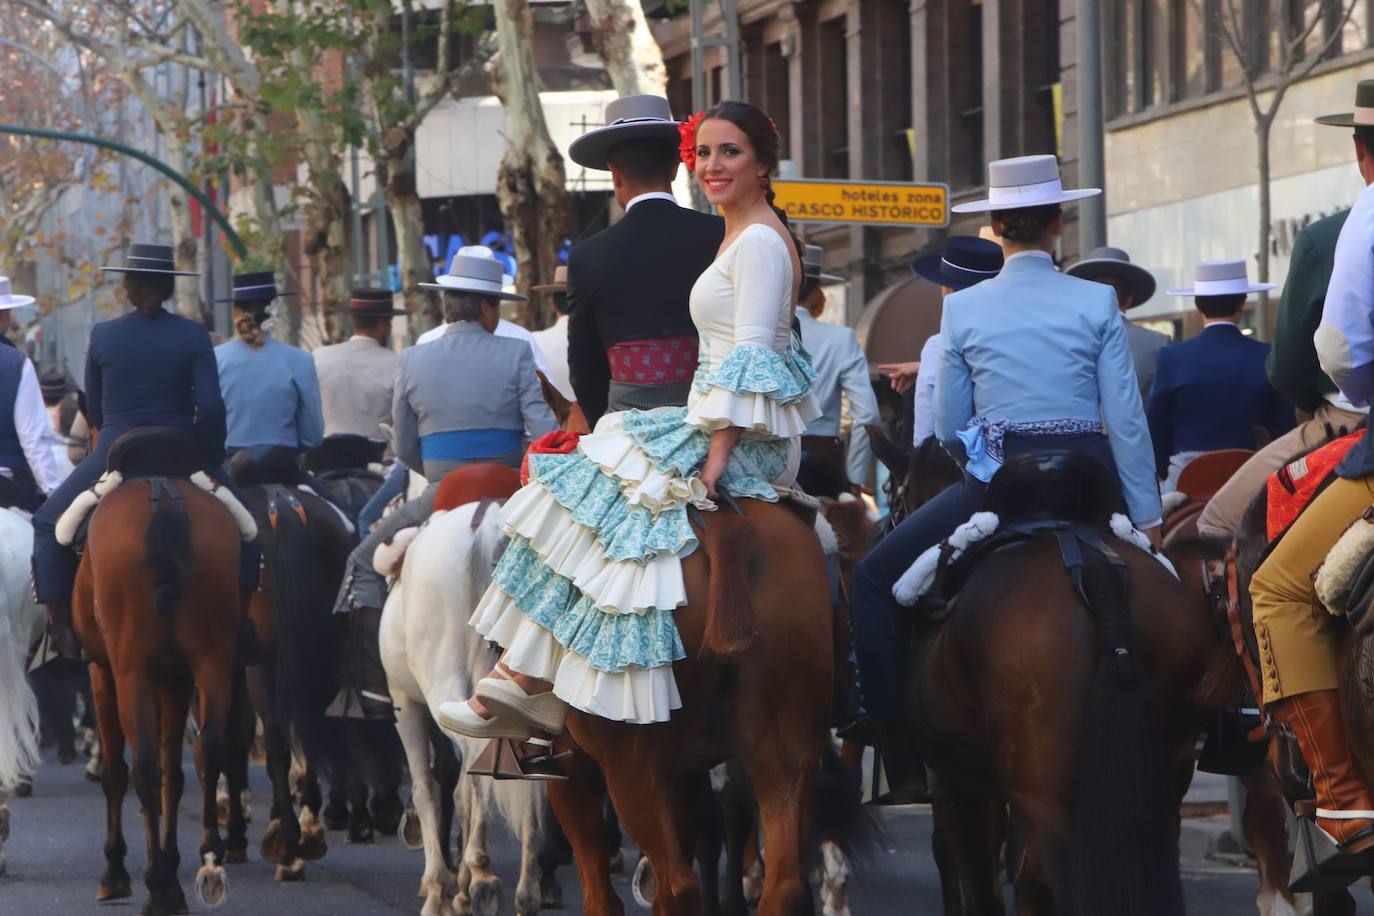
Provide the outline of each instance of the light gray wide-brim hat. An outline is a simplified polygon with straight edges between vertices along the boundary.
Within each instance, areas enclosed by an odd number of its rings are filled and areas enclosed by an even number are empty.
[[[100,270],[110,272],[139,273],[179,276],[199,276],[196,271],[180,271],[175,269],[173,250],[171,246],[135,243],[131,247],[124,266],[102,266]]]
[[[1067,190],[1063,188],[1057,158],[1053,155],[1032,155],[993,161],[988,164],[988,198],[956,205],[950,208],[955,213],[985,212],[1026,208],[1071,202],[1102,194],[1100,189],[1087,189]]]
[[[1356,87],[1354,111],[1320,116],[1314,119],[1315,123],[1323,125],[1352,128],[1365,126],[1374,127],[1374,80],[1361,80]]]
[[[835,282],[846,282],[846,278],[836,275],[821,272],[823,257],[823,250],[821,246],[807,244],[805,248],[805,256],[803,261],[804,273],[806,277],[828,283]]]
[[[1140,307],[1153,296],[1157,288],[1156,280],[1148,270],[1131,262],[1128,254],[1120,248],[1105,246],[1091,251],[1088,256],[1075,264],[1065,272],[1070,275],[1088,280],[1099,281],[1103,278],[1120,278],[1130,286],[1133,294],[1133,308]]]
[[[609,170],[607,156],[613,145],[630,140],[644,139],[665,141],[675,148],[680,144],[679,122],[672,118],[668,99],[655,95],[635,95],[621,97],[608,103],[605,110],[606,125],[583,134],[570,144],[567,154],[574,162],[586,168],[603,171]]]
[[[1223,296],[1253,293],[1275,289],[1277,284],[1263,283],[1253,283],[1248,280],[1245,260],[1216,260],[1200,262],[1197,266],[1195,282],[1192,288],[1167,290],[1167,295],[1191,297]]]
[[[504,266],[486,246],[463,246],[453,257],[447,274],[436,277],[434,283],[418,283],[419,287],[444,291],[467,292],[507,301],[527,301],[527,297],[505,291],[504,287],[511,284],[512,278],[504,272]]]
[[[0,276],[0,312],[33,304],[37,300],[30,296],[13,294],[11,288],[11,282],[8,277]]]

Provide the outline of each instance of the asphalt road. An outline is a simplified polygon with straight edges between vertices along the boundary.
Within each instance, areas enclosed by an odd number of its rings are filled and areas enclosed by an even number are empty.
[[[32,798],[11,800],[12,835],[5,847],[9,870],[0,880],[0,915],[51,916],[104,912],[135,913],[144,901],[142,824],[132,792],[125,804],[126,839],[130,848],[127,865],[136,882],[134,900],[99,907],[93,900],[103,863],[104,813],[100,786],[83,781],[81,764],[62,767],[50,761],[38,772]],[[261,861],[256,844],[265,825],[266,776],[258,767],[251,774],[256,819],[250,827],[250,862],[230,867],[231,888],[220,914],[331,916],[418,913],[420,902],[415,894],[423,864],[422,855],[389,838],[367,846],[345,844],[342,834],[331,834],[328,856],[308,865],[307,882],[287,885],[273,882],[273,867]],[[854,914],[939,914],[938,880],[929,851],[930,815],[924,807],[889,809],[882,816],[891,840],[872,862],[855,867],[851,904]],[[1247,867],[1218,862],[1186,861],[1183,869],[1190,912],[1197,914],[1255,914],[1256,874]],[[187,791],[181,810],[182,883],[190,896],[195,849],[199,842],[197,782],[188,767]],[[505,912],[511,912],[517,850],[511,838],[498,828],[493,834],[495,863],[507,889]],[[562,872],[568,914],[579,912],[580,893],[572,868]],[[620,877],[616,886],[631,915],[642,912],[633,903],[627,878]],[[1374,896],[1360,894],[1360,914],[1374,914]],[[192,912],[207,911],[193,901]]]

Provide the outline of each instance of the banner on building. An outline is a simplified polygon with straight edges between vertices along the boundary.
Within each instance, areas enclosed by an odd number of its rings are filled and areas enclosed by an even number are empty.
[[[862,182],[805,180],[775,180],[776,204],[785,211],[790,221],[833,224],[840,223],[887,226],[944,227],[949,223],[948,186],[938,183]]]

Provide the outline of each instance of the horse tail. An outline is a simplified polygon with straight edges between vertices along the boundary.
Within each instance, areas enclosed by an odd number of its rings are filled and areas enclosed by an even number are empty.
[[[1168,916],[1185,913],[1178,861],[1177,798],[1176,779],[1164,748],[1158,696],[1131,645],[1130,590],[1123,577],[1096,551],[1085,551],[1084,588],[1095,619],[1097,635],[1095,671],[1089,685],[1079,753],[1077,797],[1069,851],[1069,913],[1084,916],[1112,913],[1118,916]]]
[[[827,740],[823,749],[814,793],[813,816],[813,830],[818,841],[833,843],[851,861],[869,859],[883,844],[887,836],[882,825],[862,803],[862,774],[844,763],[832,742]]]
[[[744,516],[718,512],[704,528],[701,540],[710,564],[707,618],[702,644],[702,652],[724,656],[742,652],[749,648],[758,634],[749,586],[750,568],[758,547],[759,535],[757,527]]]
[[[26,589],[21,589],[25,595],[21,601],[7,608],[0,606],[0,794],[33,774],[40,762],[38,743],[39,717],[37,700],[25,674],[29,636],[22,625],[29,600]]]
[[[334,766],[347,757],[342,732],[330,728],[322,713],[331,698],[329,690],[337,681],[334,670],[338,653],[329,600],[315,579],[322,571],[308,523],[300,518],[294,509],[283,504],[276,513],[273,532],[264,545],[270,567],[270,597],[277,640],[275,675],[275,709],[278,719],[311,765],[324,777],[331,780],[338,774]]]
[[[157,505],[150,518],[145,534],[146,565],[152,569],[154,578],[154,605],[160,619],[171,621],[183,595],[184,585],[191,571],[192,561],[189,519],[183,506],[168,500],[161,500]]]

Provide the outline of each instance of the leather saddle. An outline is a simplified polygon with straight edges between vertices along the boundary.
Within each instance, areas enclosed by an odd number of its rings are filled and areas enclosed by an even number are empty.
[[[126,481],[156,477],[187,478],[204,468],[206,463],[202,448],[192,432],[174,427],[153,426],[136,428],[118,436],[107,453],[107,471],[118,471]]]
[[[319,446],[306,452],[304,458],[305,468],[313,474],[322,475],[337,471],[365,471],[371,464],[380,463],[386,448],[386,443],[355,434],[335,434],[325,438]]]
[[[985,495],[983,510],[998,515],[998,528],[992,535],[967,547],[956,559],[947,541],[943,544],[933,586],[916,607],[928,621],[941,622],[953,611],[958,595],[981,563],[997,552],[1052,533],[1060,543],[1062,560],[1076,579],[1083,562],[1083,548],[1105,555],[1109,560],[1116,556],[1101,538],[1121,500],[1115,475],[1100,463],[1082,453],[1064,452],[1020,456],[1008,460],[993,478]]]
[[[240,487],[275,485],[294,487],[304,482],[300,456],[296,450],[285,446],[266,446],[242,449],[234,453],[226,463],[225,470],[233,481]]]

